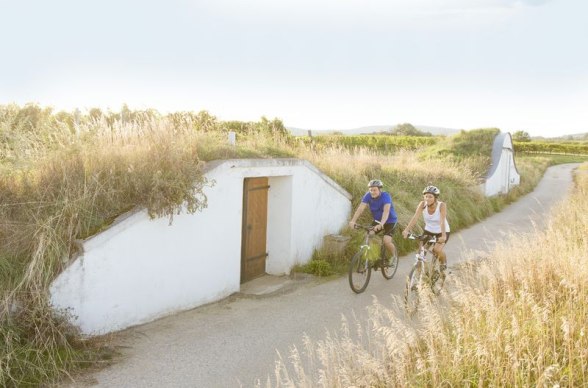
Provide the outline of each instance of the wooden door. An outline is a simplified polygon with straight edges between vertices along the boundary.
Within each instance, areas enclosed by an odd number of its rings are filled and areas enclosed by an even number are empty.
[[[242,247],[241,270],[241,282],[245,282],[265,274],[266,259],[267,255],[266,249],[267,229],[267,212],[268,192],[269,186],[267,177],[261,177],[259,178],[247,178],[244,180],[243,201]]]

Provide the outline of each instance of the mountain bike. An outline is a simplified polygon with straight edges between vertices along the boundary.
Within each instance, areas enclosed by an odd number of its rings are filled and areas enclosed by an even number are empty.
[[[360,245],[358,252],[354,255],[351,261],[348,272],[349,276],[349,284],[352,290],[356,293],[362,293],[367,287],[370,280],[372,268],[373,270],[381,269],[382,274],[387,280],[392,279],[396,272],[398,267],[398,257],[396,248],[395,254],[390,257],[390,255],[382,241],[380,241],[379,254],[373,252],[374,244],[371,244],[376,234],[371,225],[369,226],[356,224],[354,229],[361,229],[365,231],[365,237],[362,245]]]
[[[441,271],[439,261],[433,249],[437,240],[436,236],[408,234],[408,239],[419,240],[419,248],[416,255],[414,264],[407,278],[404,298],[405,302],[405,306],[409,314],[413,314],[418,308],[421,293],[423,292],[425,287],[429,287],[433,294],[439,295],[445,281],[445,272]],[[426,259],[430,252],[433,260]]]

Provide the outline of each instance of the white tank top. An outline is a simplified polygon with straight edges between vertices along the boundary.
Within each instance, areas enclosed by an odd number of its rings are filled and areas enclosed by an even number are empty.
[[[442,202],[438,201],[436,208],[433,214],[429,214],[427,206],[423,210],[423,216],[425,223],[425,229],[432,233],[441,233],[441,228],[440,221],[441,223],[440,209]],[[446,218],[445,221],[445,232],[450,232],[450,228]]]

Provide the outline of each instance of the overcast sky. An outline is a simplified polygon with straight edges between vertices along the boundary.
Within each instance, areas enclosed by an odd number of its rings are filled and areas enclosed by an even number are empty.
[[[536,137],[588,132],[588,0],[248,0],[86,1],[79,0],[27,1],[0,0],[0,104],[34,102],[60,109],[99,107],[118,111],[124,102],[134,109],[154,108],[163,113],[181,110],[205,110],[223,120],[258,120],[262,116],[282,119],[287,126],[309,129],[344,129],[372,125],[392,125],[405,122],[458,129],[497,127],[504,131],[524,130]]]

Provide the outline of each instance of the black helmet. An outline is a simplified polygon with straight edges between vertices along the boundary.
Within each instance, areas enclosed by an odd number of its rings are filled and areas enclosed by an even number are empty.
[[[372,179],[374,180],[370,180],[368,184],[368,188],[375,187],[381,188],[383,187],[383,183],[381,180],[377,179]]]
[[[430,185],[426,187],[425,187],[422,193],[423,195],[428,193],[432,194],[436,197],[440,195],[440,190],[435,186]]]

